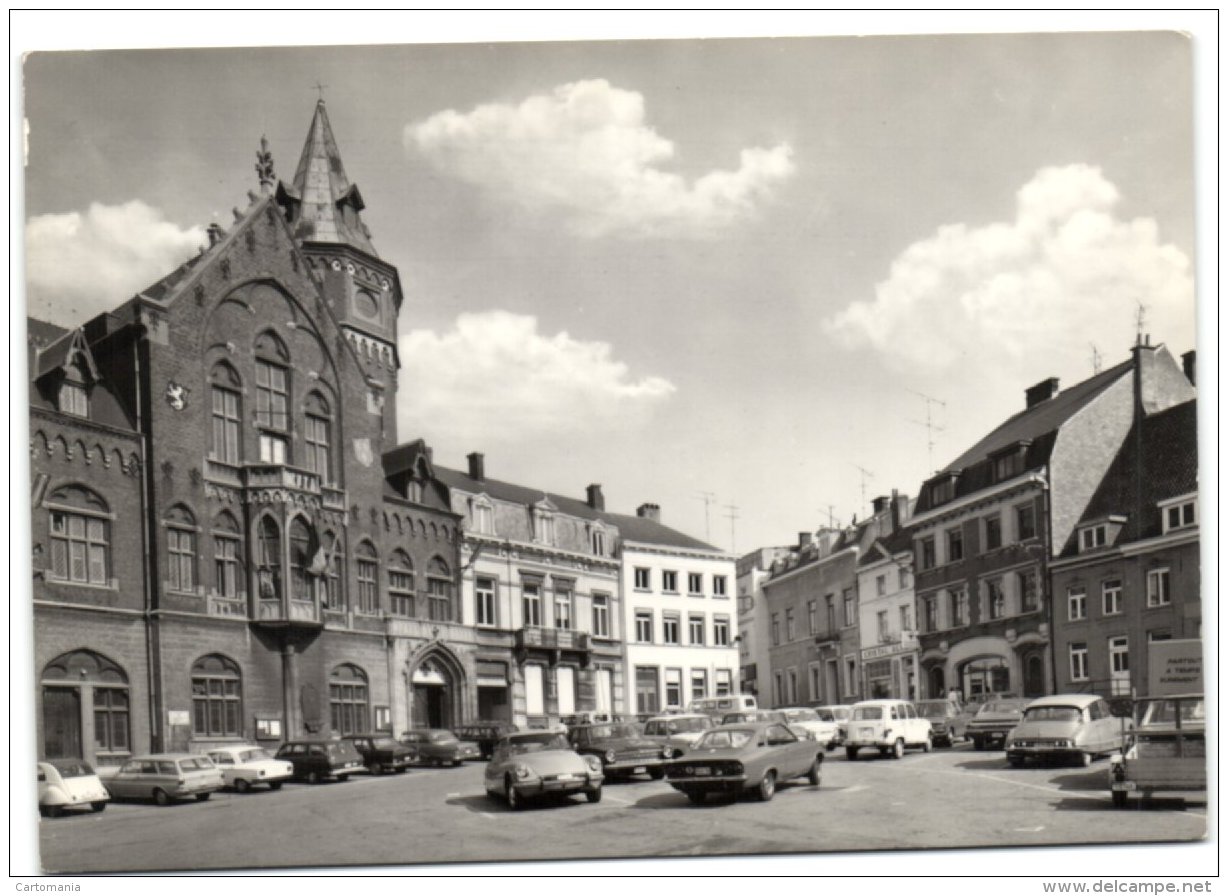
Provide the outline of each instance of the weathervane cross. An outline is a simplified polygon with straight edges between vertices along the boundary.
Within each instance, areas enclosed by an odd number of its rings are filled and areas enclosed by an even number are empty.
[[[321,85],[317,79],[317,81],[314,87],[319,93],[319,98],[322,102],[323,98],[323,89],[328,85]]]

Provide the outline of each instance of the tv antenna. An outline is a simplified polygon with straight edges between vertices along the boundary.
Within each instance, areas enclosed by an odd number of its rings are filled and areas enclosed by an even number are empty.
[[[731,543],[731,553],[736,553],[736,521],[739,516],[738,512],[739,508],[735,505],[723,505],[727,511],[725,515],[730,521]]]
[[[861,506],[864,510],[866,503],[866,486],[867,478],[873,479],[874,474],[866,469],[853,462],[853,466],[860,471],[861,495]]]
[[[710,503],[716,500],[716,494],[706,491],[697,493],[694,497],[704,502],[705,512],[705,540],[710,542],[711,538],[710,534],[709,511]]]
[[[837,518],[835,518],[833,513],[834,509],[834,505],[829,504],[827,507],[826,514],[828,522],[828,528],[834,529],[839,527],[839,522]]]
[[[1092,364],[1093,370],[1093,375],[1097,375],[1101,372],[1102,366],[1102,356],[1097,347],[1094,343],[1090,343]]]
[[[925,426],[927,430],[928,469],[933,470],[933,451],[935,444],[935,432],[943,432],[946,427],[937,425],[933,420],[933,405],[939,405],[945,409],[946,402],[912,389],[907,390],[923,398],[926,404],[926,418],[924,422],[916,420],[910,421],[918,425]]]

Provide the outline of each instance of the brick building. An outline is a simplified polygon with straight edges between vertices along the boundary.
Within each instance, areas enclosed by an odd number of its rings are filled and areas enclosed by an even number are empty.
[[[790,548],[782,546],[760,548],[739,558],[736,565],[738,604],[738,644],[740,668],[739,692],[756,696],[762,705],[766,705],[770,694],[769,615],[762,585],[769,576],[772,563],[788,556]]]
[[[398,445],[395,415],[398,361],[395,341],[402,296],[397,270],[378,257],[362,218],[363,198],[344,170],[321,100],[291,183],[276,181],[267,146],[257,156],[261,188],[227,231],[211,225],[206,249],[160,281],[73,332],[29,322],[36,704],[40,755],[85,757],[105,764],[141,750],[194,747],[221,740],[276,741],[295,734],[454,723],[477,712],[477,645],[456,604],[461,522],[422,442]]]
[[[1052,693],[1055,685],[1049,560],[1067,544],[1130,431],[1137,413],[1153,413],[1193,398],[1193,388],[1164,346],[1139,345],[1128,360],[1059,393],[1057,379],[1048,379],[1026,390],[1026,407],[999,426],[924,484],[910,528],[913,536],[923,696],[935,697],[957,688],[968,701],[991,692],[1014,692],[1026,697]]]

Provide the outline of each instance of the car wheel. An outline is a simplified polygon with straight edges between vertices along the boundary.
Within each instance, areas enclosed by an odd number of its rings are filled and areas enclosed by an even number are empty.
[[[458,767],[462,765],[462,761],[461,759],[457,759],[452,761],[451,765],[454,767]]]
[[[282,786],[283,782],[281,781],[274,781],[269,783],[270,790],[279,790]]]
[[[1091,766],[1093,759],[1093,755],[1088,752],[1084,752],[1079,755],[1078,761],[1080,765],[1085,768]]]
[[[903,757],[905,752],[905,744],[903,738],[897,738],[893,744],[891,750],[891,754],[894,759],[899,759]]]
[[[1013,768],[1021,768],[1026,764],[1023,756],[1008,756],[1008,763]]]
[[[160,806],[166,806],[171,802],[171,798],[165,791],[160,788],[155,788],[152,794],[154,802]]]
[[[251,788],[251,783],[246,779],[235,779],[234,787],[237,792],[241,794],[249,792]]]
[[[821,777],[820,770],[820,763],[817,757],[812,763],[808,772],[807,778],[812,787],[816,787],[820,786]]]
[[[319,773],[315,771],[309,771],[306,776],[306,782],[313,785],[319,783],[320,779]]]
[[[586,800],[590,803],[600,803],[602,796],[602,789],[598,787],[594,789],[585,791]]]
[[[926,739],[923,745],[923,751],[927,753],[931,752],[933,748],[933,742],[931,734],[927,734]]]
[[[858,751],[857,747],[845,747],[846,759],[849,761],[854,761],[857,759]]]
[[[649,769],[650,778],[654,780],[662,780],[665,776],[665,769],[660,767]]]
[[[91,803],[91,808],[94,813],[101,813],[106,809],[107,803],[106,801],[96,801]]]
[[[524,804],[522,799],[515,789],[514,784],[510,776],[505,780],[504,795],[505,799],[509,808],[514,811],[522,810]]]
[[[768,770],[764,775],[759,784],[757,790],[757,797],[760,801],[765,802],[770,801],[774,795],[776,788],[776,776],[774,771]]]
[[[203,802],[209,800],[211,796],[211,793],[201,793],[195,795],[195,799],[199,802]]]
[[[704,803],[707,795],[705,791],[692,790],[685,793],[689,801],[693,804],[699,805]]]
[[[1112,791],[1112,804],[1118,808],[1126,808],[1128,801],[1128,794],[1124,791]]]
[[[54,818],[59,817],[62,813],[62,808],[59,806],[40,806],[40,815],[47,818]]]

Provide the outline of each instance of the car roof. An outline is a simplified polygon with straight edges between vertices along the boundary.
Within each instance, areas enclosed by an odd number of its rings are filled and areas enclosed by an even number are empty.
[[[204,754],[197,754],[182,752],[176,752],[174,753],[162,753],[144,754],[130,757],[129,761],[135,760],[144,761],[152,760],[157,761],[177,760],[190,758],[195,759]]]
[[[897,705],[913,702],[908,700],[897,698],[884,698],[882,699],[876,699],[861,701],[853,705],[853,709],[860,706],[876,706]]]
[[[647,722],[662,721],[672,721],[690,719],[707,719],[711,717],[706,714],[698,713],[678,713],[672,714],[654,716],[646,720]]]
[[[1085,707],[1103,698],[1093,694],[1072,694],[1070,695],[1055,695],[1040,697],[1028,703],[1028,708],[1051,706],[1070,706]]]

